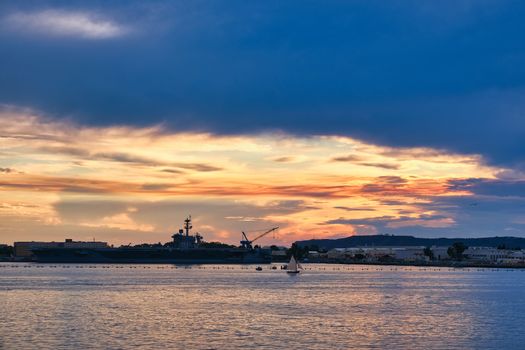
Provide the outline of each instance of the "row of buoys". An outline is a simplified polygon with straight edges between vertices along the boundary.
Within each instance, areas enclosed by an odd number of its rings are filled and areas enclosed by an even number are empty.
[[[210,270],[250,270],[254,267],[244,266],[188,266],[165,266],[131,265],[44,265],[34,264],[30,265],[8,264],[0,264],[0,268],[56,268],[99,269],[155,269],[159,270],[174,269],[187,269]],[[485,272],[489,271],[493,272],[504,271],[525,271],[525,269],[501,268],[462,268],[444,267],[442,268],[430,267],[410,269],[403,269],[403,267],[389,268],[380,267],[376,268],[368,267],[363,267],[359,268],[355,267],[305,267],[303,269],[313,271],[367,271],[376,272],[380,271],[399,272],[415,271],[422,272]],[[277,266],[271,265],[264,269],[271,270],[277,270]],[[263,268],[259,266],[257,270],[262,270]]]

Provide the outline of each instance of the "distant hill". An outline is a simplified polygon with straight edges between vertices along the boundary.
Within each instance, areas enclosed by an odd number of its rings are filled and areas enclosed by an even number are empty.
[[[376,235],[369,235],[367,236],[353,236],[337,239],[316,239],[300,241],[295,242],[301,247],[308,246],[315,246],[326,249],[355,247],[392,246],[450,246],[456,242],[461,242],[470,247],[478,246],[479,247],[496,247],[504,245],[507,249],[513,249],[518,248],[525,249],[525,238],[511,237],[497,237],[475,238],[420,238],[412,236]]]

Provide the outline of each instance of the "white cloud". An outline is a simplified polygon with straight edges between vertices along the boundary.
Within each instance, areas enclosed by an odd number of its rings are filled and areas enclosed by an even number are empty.
[[[55,36],[63,36],[78,37],[88,39],[108,39],[118,37],[124,35],[130,31],[126,27],[105,18],[103,18],[92,13],[78,12],[70,12],[54,10],[44,10],[44,11],[29,13],[14,13],[6,17],[5,21],[11,29],[26,32],[33,32]]]

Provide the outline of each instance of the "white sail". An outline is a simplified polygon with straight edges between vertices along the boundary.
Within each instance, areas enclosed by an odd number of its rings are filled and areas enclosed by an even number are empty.
[[[294,257],[295,256],[292,256],[288,265],[287,268],[288,271],[297,271],[297,263]]]
[[[303,268],[301,264],[299,263],[297,263],[297,268],[303,270]]]

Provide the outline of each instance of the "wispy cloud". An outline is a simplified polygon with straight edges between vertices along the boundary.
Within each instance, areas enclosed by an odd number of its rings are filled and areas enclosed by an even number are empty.
[[[364,166],[372,167],[376,167],[385,169],[396,170],[400,168],[398,164],[383,162],[368,162],[364,157],[356,155],[346,155],[342,156],[337,156],[330,159],[331,162],[346,162]]]
[[[359,162],[363,160],[363,158],[355,155],[348,155],[344,156],[340,156],[334,157],[331,159],[331,161],[336,162]]]
[[[284,157],[279,157],[271,159],[275,162],[282,163],[286,163],[291,162],[295,160],[295,157],[287,156],[282,156]]]
[[[272,185],[270,179],[264,183],[253,183],[246,180],[234,180],[225,178],[219,183],[209,183],[193,180],[183,179],[179,181],[156,183],[144,183],[136,181],[129,181],[125,179],[106,180],[75,176],[48,176],[29,174],[15,174],[11,176],[5,175],[0,179],[0,189],[5,190],[18,191],[23,190],[44,192],[89,193],[162,196],[199,196],[248,197],[303,198],[345,199],[353,196],[376,201],[386,197],[404,198],[405,202],[413,198],[421,197],[466,195],[470,192],[452,189],[446,181],[434,180],[417,180],[404,183],[398,183],[382,182],[381,178],[369,178],[367,184],[361,186],[357,183],[345,185],[325,184],[319,179],[299,184],[279,185]],[[338,206],[338,210],[347,206]],[[357,179],[360,183],[364,179]],[[347,181],[353,180],[347,177]]]
[[[394,170],[398,170],[400,167],[399,165],[391,163],[365,163],[367,162],[358,164],[365,166],[376,167],[386,169]]]
[[[44,11],[25,13],[21,12],[13,13],[5,17],[4,21],[10,29],[22,32],[51,35],[52,36],[57,36],[76,37],[86,39],[109,39],[123,36],[129,32],[129,28],[109,19],[94,13],[84,12],[74,12],[58,10],[44,10]]]
[[[144,157],[136,156],[130,154],[122,153],[97,153],[93,155],[92,154],[91,159],[103,160],[112,161],[123,163],[131,163],[148,166],[172,166],[172,167],[185,169],[203,172],[208,172],[224,170],[220,167],[214,166],[202,163],[177,163],[163,162],[148,158]],[[172,170],[167,172],[173,172]]]
[[[360,208],[352,208],[345,206],[335,206],[334,209],[338,209],[348,211],[375,211],[375,209],[373,208],[366,208],[368,207]]]

